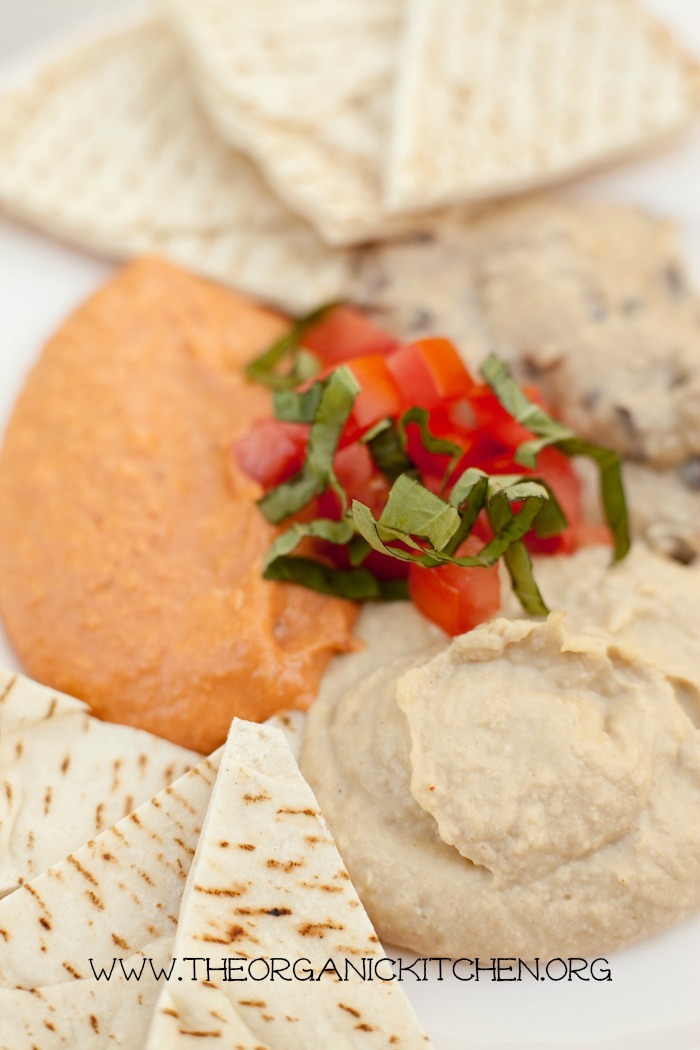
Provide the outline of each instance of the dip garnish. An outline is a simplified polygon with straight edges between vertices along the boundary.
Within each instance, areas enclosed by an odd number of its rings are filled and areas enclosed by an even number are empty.
[[[247,375],[274,387],[274,419],[261,420],[232,450],[239,467],[264,486],[259,508],[270,523],[291,522],[268,549],[263,566],[264,575],[355,600],[409,598],[450,634],[462,633],[496,613],[500,601],[496,563],[503,558],[519,601],[528,613],[541,616],[549,611],[533,577],[530,553],[570,553],[584,545],[611,541],[605,531],[583,521],[579,482],[569,458],[580,455],[593,459],[600,468],[602,505],[617,561],[629,550],[627,514],[618,454],[585,441],[549,415],[534,388],[521,389],[500,360],[489,356],[480,371],[485,383],[475,382],[449,340],[433,338],[401,346],[352,307],[331,305],[299,320],[288,334],[249,366]],[[277,371],[282,359],[290,362],[286,373]]]

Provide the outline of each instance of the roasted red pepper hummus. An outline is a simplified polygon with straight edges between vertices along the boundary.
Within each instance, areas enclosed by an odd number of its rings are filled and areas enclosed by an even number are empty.
[[[141,727],[203,752],[222,742],[233,715],[260,721],[279,708],[306,707],[316,694],[319,677],[332,654],[349,647],[354,605],[261,578],[260,560],[274,533],[254,507],[259,488],[234,468],[225,450],[257,418],[270,413],[269,392],[246,382],[240,367],[287,328],[280,316],[155,259],[133,263],[79,309],[50,341],[15,407],[0,458],[0,604],[8,633],[30,675],[89,702],[100,717]]]

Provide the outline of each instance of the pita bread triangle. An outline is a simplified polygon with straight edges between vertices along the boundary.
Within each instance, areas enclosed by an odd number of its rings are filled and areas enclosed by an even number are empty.
[[[410,0],[400,52],[398,80],[393,104],[385,199],[390,210],[432,207],[517,192],[544,185],[649,148],[689,123],[700,107],[700,73],[697,65],[661,25],[632,0]]]
[[[328,245],[346,245],[402,234],[420,223],[412,217],[391,217],[383,206],[381,172],[403,6],[401,0],[307,0],[302,4],[291,4],[283,0],[237,0],[166,0],[165,10],[183,48],[201,105],[224,141],[251,156],[279,197],[314,225]]]
[[[352,254],[327,249],[312,229],[271,193],[250,161],[221,142],[202,118],[190,88],[179,51],[164,23],[153,20],[104,38],[64,58],[12,94],[0,99],[0,208],[79,245],[118,258],[153,252],[296,313],[341,296],[352,265]]]
[[[31,990],[0,988],[0,1050],[85,1050],[122,1047],[126,1050],[136,1050],[141,1045],[161,986],[155,979],[144,979],[135,984],[133,978],[128,979],[117,969],[108,982],[83,979]],[[142,966],[152,966],[155,972],[169,969],[173,939],[165,938],[124,960],[124,972],[140,974]]]
[[[215,958],[216,964],[196,981],[178,986],[175,1004],[169,987],[158,1004],[146,1048],[156,1050],[165,1045],[188,1046],[172,1040],[173,1020],[180,1021],[180,1002],[189,1015],[212,1019],[223,996],[255,1037],[278,1050],[336,1050],[358,1046],[424,1048],[428,1042],[399,986],[394,982],[363,980],[348,967],[349,980],[339,980],[328,960],[344,969],[344,959],[362,967],[383,957],[382,948],[349,878],[311,790],[303,778],[281,731],[234,719],[183,898],[174,950],[176,958]],[[224,980],[220,971],[229,959],[236,976],[246,960],[268,965],[268,978]],[[273,957],[292,966],[298,961],[310,980],[270,978],[268,960]]]
[[[47,1021],[39,1046],[44,1050],[67,1045],[94,1048],[121,1046],[131,1049],[142,1045],[158,989],[156,978],[133,981],[123,975],[132,968],[168,966],[182,893],[207,808],[220,754],[213,754],[126,817],[0,901],[0,1049],[30,1050],[37,1030]],[[109,981],[96,976],[102,970],[112,973]]]
[[[198,762],[201,756],[141,730],[100,721],[90,715],[86,704],[52,690],[16,673],[0,669],[0,897],[44,870],[91,837],[109,827]]]

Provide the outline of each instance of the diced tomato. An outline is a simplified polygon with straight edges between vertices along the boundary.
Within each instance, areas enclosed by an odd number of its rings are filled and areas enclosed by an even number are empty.
[[[409,589],[411,598],[420,611],[450,635],[465,633],[496,614],[500,605],[500,594],[498,570],[496,566],[489,568],[464,568],[451,565],[429,568],[411,564],[409,574]],[[462,555],[474,554],[482,547],[482,541],[471,535],[461,547],[458,553]]]
[[[517,448],[520,444],[532,439],[533,434],[520,424],[503,408],[493,392],[487,385],[481,384],[475,388],[470,397],[470,401],[475,417],[477,426],[497,435],[499,440],[513,449]]]
[[[355,400],[349,422],[350,428],[354,425],[361,433],[386,417],[398,417],[403,409],[399,392],[387,367],[387,359],[379,353],[360,357],[352,361],[348,366],[360,386],[360,391]]]
[[[579,523],[582,518],[582,507],[581,484],[570,459],[561,452],[554,448],[545,448],[539,453],[534,473],[550,486],[562,508],[569,524],[573,525]],[[523,469],[517,466],[518,471]]]
[[[269,418],[256,421],[246,435],[231,446],[231,455],[239,469],[268,489],[285,481],[301,469],[304,461],[309,432],[309,426],[284,422]]]
[[[417,405],[431,410],[446,401],[469,395],[475,384],[454,346],[448,339],[432,338],[418,341],[398,349],[387,359],[387,365],[406,407]]]
[[[426,450],[423,443],[419,426],[411,423],[406,426],[406,449],[409,456],[420,472],[424,484],[428,485],[428,478],[438,479],[441,484],[452,457],[450,454],[434,453]]]
[[[399,345],[395,338],[378,327],[358,310],[349,306],[341,305],[332,309],[316,324],[307,331],[303,338],[303,345],[317,355],[324,364],[338,365],[350,359],[369,354],[389,354]]]
[[[390,485],[386,478],[377,471],[366,445],[356,443],[339,450],[334,457],[334,469],[339,482],[347,494],[350,503],[354,497],[369,506],[375,516],[380,514],[387,501]],[[342,509],[339,498],[332,490],[328,490],[317,499],[318,516],[340,519]]]

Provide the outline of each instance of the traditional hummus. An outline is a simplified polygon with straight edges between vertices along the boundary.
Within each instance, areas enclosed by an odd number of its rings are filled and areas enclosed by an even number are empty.
[[[700,738],[665,675],[607,635],[584,635],[568,631],[560,614],[542,622],[496,620],[460,637],[439,655],[406,658],[370,674],[353,687],[326,692],[309,716],[301,765],[315,790],[353,878],[381,936],[425,954],[531,956],[596,953],[668,926],[700,902]]]
[[[256,419],[270,412],[269,392],[244,381],[241,366],[287,329],[284,319],[228,291],[153,259],[134,263],[81,307],[50,341],[16,404],[0,459],[0,604],[8,633],[31,676],[88,702],[100,717],[138,726],[200,751],[210,751],[224,739],[233,715],[260,721],[280,708],[304,707],[314,698],[321,671],[333,653],[348,647],[355,608],[348,603],[261,578],[261,559],[274,534],[254,505],[260,490],[233,467],[226,447]]]

